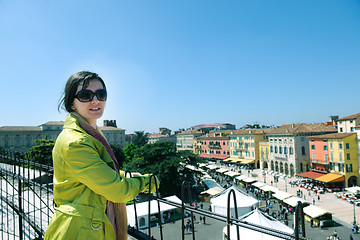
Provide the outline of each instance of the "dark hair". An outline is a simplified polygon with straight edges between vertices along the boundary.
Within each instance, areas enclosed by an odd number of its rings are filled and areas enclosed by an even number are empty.
[[[64,92],[58,106],[58,111],[61,108],[65,110],[70,113],[70,112],[75,111],[72,109],[73,103],[73,101],[77,92],[77,87],[78,89],[79,84],[82,84],[82,89],[86,89],[88,86],[90,81],[95,80],[99,80],[102,84],[104,89],[106,89],[105,83],[102,79],[98,74],[87,71],[81,71],[72,75],[67,81],[65,87]]]

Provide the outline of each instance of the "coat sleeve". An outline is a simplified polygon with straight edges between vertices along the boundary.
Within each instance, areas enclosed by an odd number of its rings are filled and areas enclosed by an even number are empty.
[[[67,160],[71,170],[78,181],[85,185],[94,192],[105,197],[106,199],[116,203],[123,203],[133,199],[141,192],[148,192],[149,184],[149,176],[127,178],[120,176],[101,159],[96,149],[91,144],[84,142],[71,142],[67,152]],[[152,191],[155,189],[155,184],[152,184]]]

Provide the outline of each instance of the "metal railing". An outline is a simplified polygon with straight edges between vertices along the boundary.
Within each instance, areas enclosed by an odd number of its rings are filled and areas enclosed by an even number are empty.
[[[53,203],[52,182],[53,168],[41,160],[33,161],[28,160],[29,156],[17,153],[5,151],[0,151],[0,171],[1,183],[0,190],[1,196],[0,203],[2,213],[1,218],[0,233],[1,239],[43,239],[47,227],[54,212],[52,207]],[[237,230],[237,234],[236,239],[240,239],[240,227],[252,230],[284,239],[306,239],[305,231],[304,218],[301,202],[298,202],[295,213],[295,225],[294,234],[291,234],[240,220],[235,210],[235,218],[230,217],[230,205],[231,195],[237,210],[236,200],[236,196],[233,190],[229,191],[227,206],[227,216],[197,208],[192,206],[190,186],[187,182],[183,182],[181,192],[181,204],[176,202],[171,201],[159,197],[159,193],[157,190],[155,196],[148,193],[148,219],[149,225],[147,234],[139,230],[136,207],[136,202],[134,199],[135,227],[128,227],[128,234],[137,239],[145,240],[148,239],[154,239],[151,233],[152,229],[150,225],[151,219],[150,200],[157,200],[158,215],[161,215],[160,203],[168,204],[177,208],[181,209],[181,222],[182,220],[181,235],[183,240],[185,239],[185,212],[190,212],[191,223],[195,221],[193,214],[199,214],[222,222],[227,225],[227,234],[223,237],[226,239],[234,239],[231,235],[230,226],[236,226]],[[158,222],[160,234],[160,239],[163,240],[163,226],[160,216]],[[191,228],[193,240],[196,239],[194,228]],[[188,198],[187,205],[184,200],[186,191]],[[149,193],[151,188],[151,182],[150,180]],[[130,171],[125,173],[131,175]],[[154,174],[150,178],[155,178]],[[158,189],[157,182],[156,189]]]

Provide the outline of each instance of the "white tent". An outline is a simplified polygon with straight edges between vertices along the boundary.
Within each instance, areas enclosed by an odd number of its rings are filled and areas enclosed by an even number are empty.
[[[148,220],[148,214],[149,210],[148,205],[148,201],[136,204],[137,216],[138,225],[140,229],[147,228],[148,228],[149,225]],[[132,205],[127,205],[126,207],[127,209],[128,225],[135,227],[136,227],[135,217],[134,206]],[[160,207],[161,217],[163,220],[163,213],[178,208],[169,204],[163,203],[160,202]],[[151,209],[150,215],[154,215],[158,214],[158,204],[156,200],[152,200],[150,203],[150,211]],[[167,200],[181,204],[181,201],[177,196],[173,195],[175,196],[166,197],[163,199]]]
[[[265,227],[278,230],[286,233],[293,234],[294,230],[280,222],[270,217],[265,215],[259,210],[255,209],[255,210],[243,216],[241,220],[251,223],[259,225]],[[242,227],[239,228],[240,239],[245,239],[268,240],[278,240],[283,239],[273,236],[269,235],[259,232]],[[235,225],[231,225],[230,228],[230,240],[237,240],[237,229]],[[227,227],[223,227],[223,240],[229,238],[226,238],[227,234]]]
[[[240,216],[249,212],[256,208],[258,205],[258,200],[242,192],[241,192],[234,187],[231,187],[225,190],[220,194],[211,198],[211,207],[213,212],[227,216],[227,210],[228,194],[232,188],[235,192],[237,207],[238,212],[238,216]],[[231,216],[235,218],[235,207],[233,199],[233,195],[230,195],[230,208]]]

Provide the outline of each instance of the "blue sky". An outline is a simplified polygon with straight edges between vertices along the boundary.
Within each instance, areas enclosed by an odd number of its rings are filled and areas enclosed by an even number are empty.
[[[359,104],[360,74],[360,1],[318,0],[250,0],[182,0],[144,1],[106,0],[101,1],[69,0],[60,1],[50,0],[35,1],[0,0],[0,57],[2,109],[0,126],[34,126],[50,121],[64,120],[67,114],[57,112],[57,105],[67,79],[75,72],[86,70],[97,72],[106,82],[109,95],[105,113],[99,124],[105,119],[116,119],[118,127],[126,129],[128,133],[138,130],[157,133],[158,127],[167,127],[174,130],[204,123],[232,123],[238,127],[256,122],[268,125],[303,122],[307,123],[327,121],[330,114],[342,117],[360,112]]]

